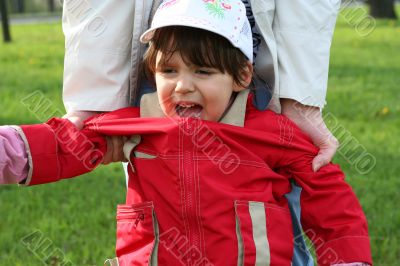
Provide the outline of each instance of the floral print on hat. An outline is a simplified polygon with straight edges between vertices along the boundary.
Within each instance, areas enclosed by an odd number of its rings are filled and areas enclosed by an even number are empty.
[[[206,9],[208,10],[210,14],[221,19],[225,18],[224,17],[224,12],[227,10],[231,10],[232,6],[228,3],[231,1],[215,0],[203,0],[203,1],[206,5]]]

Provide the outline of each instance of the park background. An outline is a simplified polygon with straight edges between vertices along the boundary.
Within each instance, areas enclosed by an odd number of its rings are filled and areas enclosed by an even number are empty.
[[[328,125],[342,143],[333,161],[340,164],[360,200],[368,219],[374,261],[377,266],[400,266],[400,162],[400,21],[396,19],[376,19],[369,16],[367,6],[352,1],[343,3],[336,27],[332,46],[327,104],[323,111]],[[116,205],[125,201],[125,179],[120,163],[101,167],[91,173],[74,179],[46,185],[33,187],[0,186],[0,266],[7,265],[102,265],[104,259],[113,257],[115,246],[115,215]],[[53,12],[49,13],[48,2],[43,0],[25,1],[29,14],[17,11],[14,0],[6,0],[9,4],[12,43],[0,43],[0,125],[38,123],[47,120],[51,114],[64,112],[61,95],[63,67],[64,42],[60,20],[61,7],[57,1]],[[400,6],[396,5],[396,13],[400,15]],[[37,18],[33,24],[31,18]]]

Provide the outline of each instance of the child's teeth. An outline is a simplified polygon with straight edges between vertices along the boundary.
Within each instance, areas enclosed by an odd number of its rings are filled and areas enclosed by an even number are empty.
[[[193,104],[180,104],[180,106],[186,108],[192,107],[195,105]]]

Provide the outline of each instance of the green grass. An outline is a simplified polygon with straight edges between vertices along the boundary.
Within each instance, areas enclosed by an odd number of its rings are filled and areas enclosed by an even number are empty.
[[[42,186],[23,188],[12,186],[4,186],[0,188],[0,265],[43,265],[38,257],[44,259],[45,255],[58,248],[64,252],[66,258],[76,265],[102,265],[105,259],[115,255],[115,209],[117,203],[123,203],[125,196],[125,180],[120,163],[106,167],[101,167],[94,172],[83,177],[72,180]],[[40,92],[51,101],[51,109],[64,112],[61,95],[64,45],[60,24],[12,26],[13,44],[0,44],[0,124],[24,124],[40,122],[35,115],[31,113],[22,101],[25,97],[34,92]],[[38,231],[42,233],[42,240],[47,238],[53,242],[47,251],[43,251],[44,247],[35,247],[37,238],[30,241],[31,245],[24,244],[21,240],[25,237]],[[43,114],[39,114],[39,118],[45,119]],[[31,250],[36,250],[36,257]]]
[[[335,162],[340,163],[362,204],[368,219],[375,265],[397,266],[400,261],[400,211],[398,207],[400,180],[400,137],[400,87],[400,23],[396,21],[379,21],[374,31],[366,37],[360,36],[355,30],[354,24],[348,23],[348,19],[343,15],[339,17],[332,47],[331,65],[327,105],[323,112],[333,115],[339,124],[372,155],[376,158],[376,165],[368,174],[359,174],[352,160],[348,161],[339,151],[335,158]],[[115,241],[115,205],[124,201],[125,193],[124,177],[120,165],[117,164],[105,167],[101,167],[94,172],[79,178],[42,186],[23,188],[12,186],[0,187],[0,265],[44,265],[39,258],[43,258],[58,247],[74,265],[102,265],[105,258],[113,256]],[[13,44],[0,44],[0,124],[19,124],[40,122],[20,101],[32,92],[40,91],[51,100],[53,109],[63,111],[61,98],[63,55],[63,38],[60,24],[47,24],[43,25],[12,26]],[[47,251],[41,246],[35,247],[37,238],[26,238],[34,232],[40,232],[39,239],[48,238],[52,243]],[[58,265],[54,261],[46,265]],[[337,126],[331,125],[333,131]]]
[[[324,111],[329,112],[337,117],[339,121],[366,150],[376,158],[376,166],[367,174],[361,175],[338,153],[334,161],[340,163],[361,202],[368,219],[375,265],[384,265],[395,266],[400,264],[400,212],[398,206],[400,198],[399,190],[400,184],[400,140],[399,136],[400,130],[400,52],[400,21],[386,20],[377,21],[376,26],[370,35],[363,37],[357,34],[353,25],[349,25],[347,17],[343,14],[339,18],[333,41],[328,96],[328,104]]]

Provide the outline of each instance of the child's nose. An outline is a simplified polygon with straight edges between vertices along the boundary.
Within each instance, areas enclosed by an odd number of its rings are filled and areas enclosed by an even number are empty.
[[[177,81],[176,83],[175,92],[180,93],[186,93],[193,92],[195,88],[193,83],[191,77],[185,76],[181,76]]]

